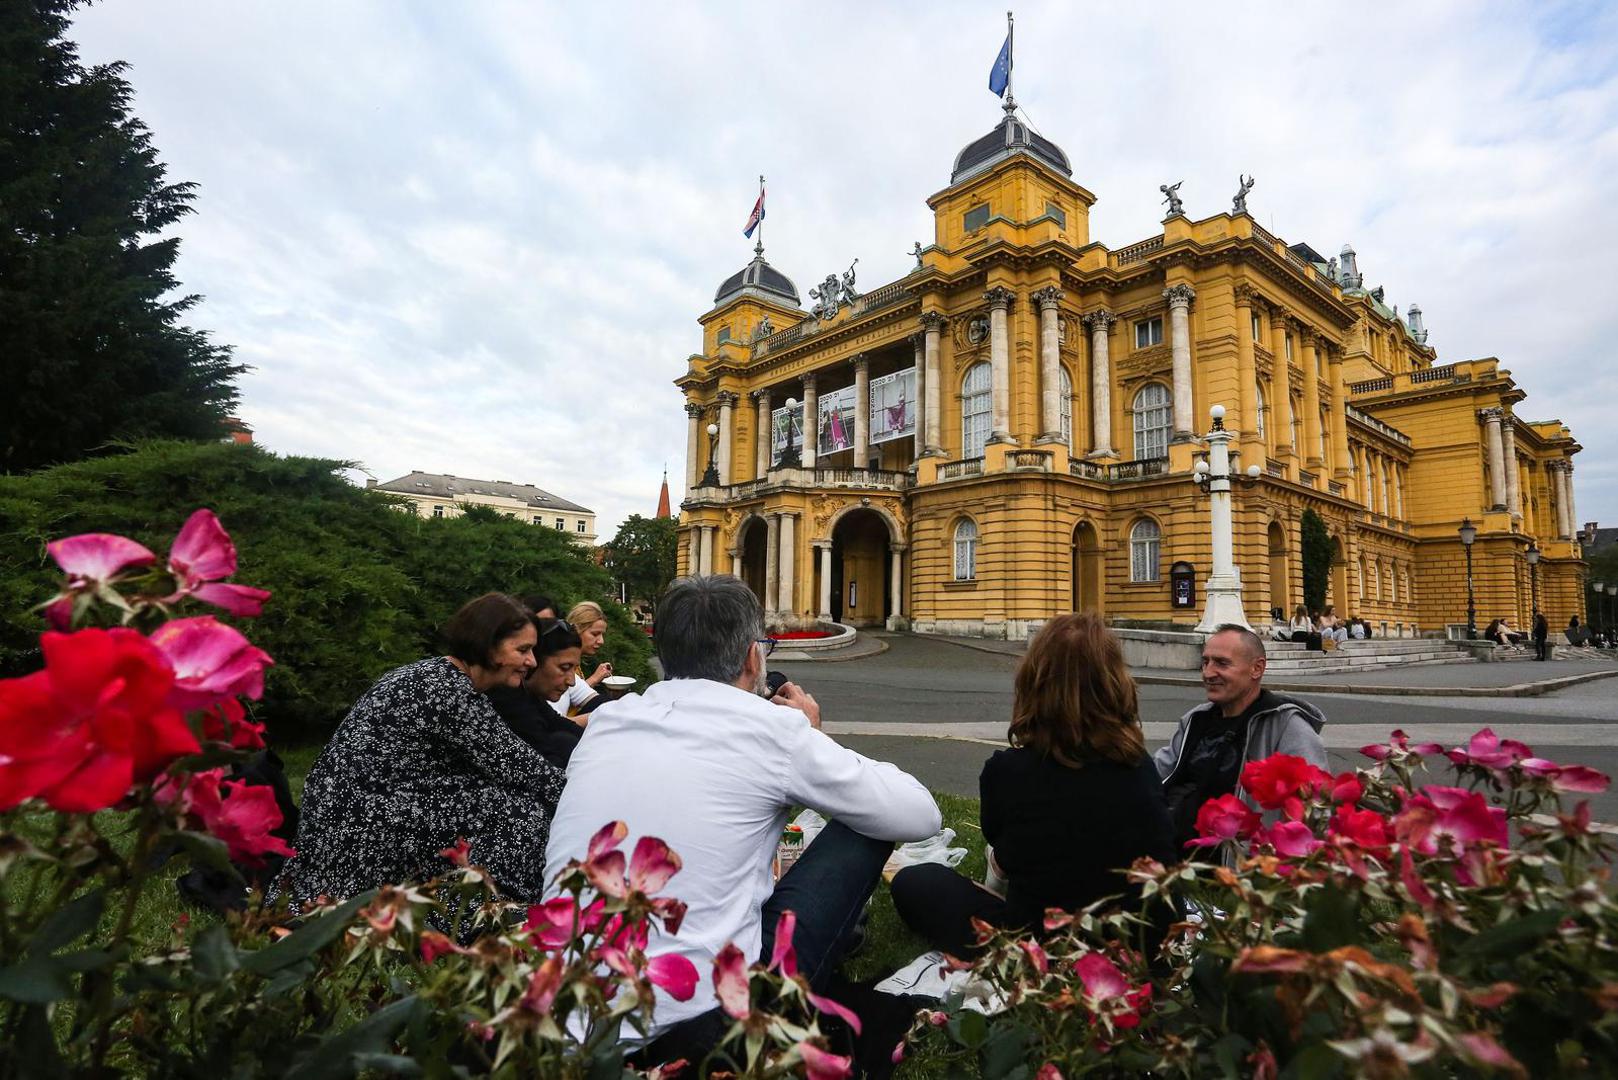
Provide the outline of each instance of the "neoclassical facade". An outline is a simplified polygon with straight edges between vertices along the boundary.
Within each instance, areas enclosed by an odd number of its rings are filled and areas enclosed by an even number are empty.
[[[1535,594],[1554,626],[1583,611],[1582,567],[1573,494],[1575,438],[1565,425],[1524,414],[1525,392],[1494,357],[1440,365],[1415,304],[1402,316],[1365,282],[1350,247],[1331,259],[1268,234],[1244,207],[1193,221],[1174,202],[1158,233],[1116,251],[1088,238],[1093,195],[1074,181],[1065,153],[1012,116],[959,153],[948,186],[929,198],[936,235],[907,276],[860,295],[851,273],[827,276],[806,313],[794,284],[756,251],[754,260],[720,286],[680,386],[689,416],[687,497],[681,508],[683,573],[732,572],[749,581],[778,625],[828,618],[858,625],[908,625],[919,631],[1017,637],[1064,610],[1096,610],[1118,624],[1163,627],[1196,623],[1211,559],[1208,498],[1192,479],[1213,404],[1224,405],[1238,468],[1259,470],[1234,491],[1235,553],[1250,621],[1302,601],[1301,515],[1311,509],[1325,521],[1332,553],[1327,601],[1394,636],[1443,631],[1467,620],[1465,554],[1457,529],[1467,519],[1478,529],[1471,560],[1478,625],[1507,614],[1526,626]]]

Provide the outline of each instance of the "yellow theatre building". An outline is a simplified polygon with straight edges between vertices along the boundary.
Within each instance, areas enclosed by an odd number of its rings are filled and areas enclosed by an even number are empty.
[[[1167,628],[1196,624],[1211,567],[1210,498],[1193,480],[1212,406],[1223,405],[1238,469],[1260,468],[1233,491],[1234,551],[1250,622],[1303,600],[1300,518],[1310,508],[1325,521],[1332,555],[1327,602],[1389,636],[1454,633],[1467,621],[1466,555],[1457,530],[1469,519],[1477,625],[1508,615],[1527,627],[1535,591],[1554,631],[1583,613],[1583,573],[1573,496],[1575,437],[1560,421],[1531,418],[1523,390],[1495,357],[1440,364],[1415,304],[1402,316],[1368,288],[1350,247],[1331,258],[1268,234],[1245,210],[1245,184],[1231,211],[1193,221],[1171,189],[1160,231],[1116,251],[1090,240],[1089,217],[1097,197],[1074,181],[1066,154],[1007,111],[1000,125],[959,152],[947,185],[929,198],[936,234],[905,277],[860,294],[851,271],[818,284],[807,312],[793,282],[762,255],[725,281],[701,321],[702,347],[677,381],[688,410],[688,495],[681,509],[681,572],[732,572],[752,585],[778,628],[821,621],[1017,639],[1063,611],[1096,610],[1116,625]]]

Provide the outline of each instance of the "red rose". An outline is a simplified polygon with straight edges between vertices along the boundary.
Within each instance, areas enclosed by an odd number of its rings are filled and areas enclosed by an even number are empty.
[[[71,634],[47,632],[40,638],[46,669],[20,678],[0,681],[0,809],[8,809],[31,797],[41,797],[56,810],[91,813],[118,803],[135,782],[149,780],[176,758],[201,749],[181,713],[166,702],[175,678],[168,660],[144,636],[130,629],[85,629]]]
[[[1243,768],[1241,778],[1242,787],[1262,809],[1271,810],[1286,807],[1292,817],[1301,816],[1300,798],[1311,797],[1322,789],[1329,790],[1333,784],[1333,776],[1299,757],[1282,754],[1275,754],[1262,760],[1249,762]]]
[[[232,861],[260,865],[265,854],[293,855],[294,851],[283,840],[270,834],[283,823],[283,816],[270,787],[239,781],[223,781],[224,769],[213,769],[196,773],[185,779],[183,789],[172,783],[164,784],[158,795],[160,801],[180,800],[182,812],[226,845]]]
[[[1207,801],[1199,810],[1196,821],[1199,837],[1187,842],[1188,847],[1214,846],[1228,840],[1244,839],[1251,836],[1260,824],[1260,816],[1235,795],[1228,794]]]

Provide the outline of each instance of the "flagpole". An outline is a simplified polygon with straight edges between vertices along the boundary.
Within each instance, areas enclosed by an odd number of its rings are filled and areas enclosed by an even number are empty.
[[[764,248],[762,240],[763,230],[763,218],[762,215],[757,227],[758,231],[758,238],[754,249],[757,256],[762,257]],[[760,190],[760,197],[763,198],[765,183],[765,178],[762,174],[759,176]]]
[[[1014,21],[1013,12],[1008,10],[1007,14],[1008,26],[1008,62],[1006,99],[1009,113],[1015,106],[1015,102],[1013,90],[1014,54]]]

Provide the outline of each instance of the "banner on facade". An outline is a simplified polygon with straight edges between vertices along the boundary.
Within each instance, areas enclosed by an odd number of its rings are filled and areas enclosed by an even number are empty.
[[[838,390],[820,394],[818,401],[818,453],[822,455],[833,453],[852,447],[854,439],[855,386],[849,386]]]
[[[916,395],[916,368],[910,367],[870,381],[870,442],[875,444],[913,436],[916,429],[917,404]]]
[[[800,402],[789,411],[785,406],[772,411],[772,441],[771,466],[775,467],[779,465],[789,445],[798,451],[800,462],[803,443],[803,407]]]

